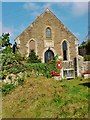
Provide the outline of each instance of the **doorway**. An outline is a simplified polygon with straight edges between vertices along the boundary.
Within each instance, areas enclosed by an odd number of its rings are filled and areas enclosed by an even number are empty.
[[[45,60],[45,64],[46,63],[54,59],[54,54],[52,50],[47,50],[44,55]]]

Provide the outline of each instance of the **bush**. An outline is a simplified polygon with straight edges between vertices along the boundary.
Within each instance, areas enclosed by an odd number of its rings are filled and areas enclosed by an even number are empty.
[[[14,66],[9,68],[9,69],[6,68],[9,74],[10,73],[16,74],[20,72],[24,72],[25,70],[25,69],[24,65],[22,65],[18,64]]]
[[[9,83],[2,85],[1,91],[2,89],[2,94],[5,95],[9,94],[11,90],[15,89],[16,86],[13,84],[7,84]]]
[[[34,51],[35,50],[31,50],[31,51],[28,58],[28,62],[33,63],[40,63],[41,61],[42,60],[38,58],[38,55],[37,57]]]
[[[27,71],[28,71],[32,72],[34,69],[34,73],[36,76],[41,75],[42,75],[48,78],[51,77],[51,71],[53,70],[57,72],[58,72],[58,70],[56,64],[56,62],[55,64],[53,60],[52,63],[48,64],[42,63],[27,63],[25,66]]]
[[[9,74],[14,73],[12,74],[16,74],[20,72],[24,72],[25,71],[25,67],[24,66],[23,61],[25,61],[23,57],[21,57],[19,53],[13,54],[14,53],[9,53],[5,54],[5,52],[2,56],[2,79],[6,79],[4,78]]]

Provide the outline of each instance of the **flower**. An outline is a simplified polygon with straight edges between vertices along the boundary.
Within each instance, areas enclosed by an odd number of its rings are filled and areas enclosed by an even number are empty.
[[[53,71],[52,69],[51,76],[60,76],[60,74],[59,73],[54,71],[54,69]]]

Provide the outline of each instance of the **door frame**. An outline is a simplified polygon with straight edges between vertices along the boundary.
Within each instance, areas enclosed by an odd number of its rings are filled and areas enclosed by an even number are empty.
[[[45,63],[45,57],[44,59],[45,52],[50,48],[45,48],[42,55],[42,63]],[[49,49],[54,53],[54,56],[56,56],[56,53],[54,49],[52,48]]]

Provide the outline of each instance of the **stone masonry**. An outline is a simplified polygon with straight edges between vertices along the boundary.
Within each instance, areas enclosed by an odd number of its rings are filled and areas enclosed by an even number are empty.
[[[27,28],[15,39],[17,40],[15,40],[18,46],[19,50],[21,54],[22,55],[26,57],[28,57],[30,52],[30,42],[33,41],[34,41],[35,45],[35,49],[36,55],[38,55],[40,59],[41,57],[42,62],[45,62],[45,58],[44,56],[45,52],[49,49],[54,53],[54,56],[57,55],[61,57],[62,59],[63,57],[62,46],[62,42],[65,41],[67,42],[68,48],[67,52],[68,56],[68,60],[66,61],[74,60],[75,57],[76,59],[78,54],[76,41],[78,41],[78,39],[74,36],[73,32],[72,34],[61,21],[48,9],[46,9],[46,11],[36,18],[36,20]],[[48,26],[51,30],[51,38],[46,38],[46,28],[48,28]]]

